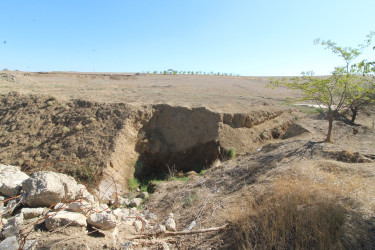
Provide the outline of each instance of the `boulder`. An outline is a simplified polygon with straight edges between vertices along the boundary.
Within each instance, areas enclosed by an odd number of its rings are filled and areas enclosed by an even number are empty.
[[[77,184],[74,178],[64,174],[46,171],[47,172],[35,172],[27,179],[22,183],[22,188],[25,193],[23,195],[23,202],[27,204],[30,207],[48,207],[52,205],[60,202],[64,202],[73,201],[82,198],[82,193],[84,193],[85,187]]]
[[[0,165],[0,193],[4,195],[9,197],[13,197],[18,195],[20,191],[22,186],[22,182],[29,178],[30,177],[26,174],[20,171],[20,168],[16,166],[9,166],[1,164]]]
[[[54,212],[47,215],[49,216],[45,219],[45,225],[48,230],[52,230],[59,227],[69,225],[69,226],[80,227],[86,227],[87,225],[86,218],[87,217],[82,214],[74,212],[66,211],[62,211],[58,212]]]
[[[142,204],[143,199],[139,198],[135,198],[131,200],[129,204],[130,207],[136,207],[140,206],[141,202]]]
[[[8,237],[0,243],[0,250],[17,250],[19,249],[19,245],[16,236],[10,236],[12,237]]]
[[[116,217],[112,213],[102,212],[100,213],[94,213],[89,216],[87,220],[88,224],[89,224],[99,229],[108,230],[116,227],[117,223]]]
[[[23,218],[27,220],[28,219],[36,218],[43,215],[45,208],[22,208],[21,213],[23,214]]]

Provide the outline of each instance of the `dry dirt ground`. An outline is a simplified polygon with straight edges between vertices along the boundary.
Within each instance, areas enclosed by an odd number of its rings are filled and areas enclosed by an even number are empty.
[[[330,201],[344,212],[343,220],[332,229],[338,232],[333,241],[327,240],[333,249],[375,249],[375,132],[373,126],[374,114],[361,112],[357,126],[337,120],[334,125],[334,143],[330,144],[324,142],[327,124],[323,116],[310,109],[300,110],[282,103],[282,99],[297,94],[285,89],[267,89],[268,77],[244,77],[90,73],[86,74],[62,72],[50,73],[0,72],[1,107],[0,112],[0,159],[1,163],[19,165],[25,169],[43,167],[58,167],[84,181],[91,181],[92,173],[98,178],[99,172],[106,168],[108,176],[120,170],[125,182],[135,174],[137,166],[149,166],[148,171],[165,171],[160,167],[173,162],[178,170],[172,174],[190,170],[182,163],[197,164],[201,167],[195,171],[208,169],[200,174],[184,173],[189,177],[158,182],[152,186],[153,192],[145,204],[145,208],[157,214],[161,223],[171,211],[175,214],[178,231],[184,231],[194,220],[196,229],[226,226],[224,230],[208,233],[173,236],[160,236],[155,239],[131,240],[132,232],[122,229],[115,243],[109,233],[96,237],[88,236],[83,232],[63,230],[52,233],[40,231],[36,237],[44,238],[43,243],[46,248],[53,246],[57,249],[85,249],[120,248],[121,244],[132,242],[132,249],[162,249],[166,242],[171,249],[233,249],[237,248],[284,249],[281,245],[261,245],[259,241],[267,241],[266,236],[253,233],[263,231],[250,224],[245,231],[253,234],[240,233],[246,219],[256,224],[254,217],[263,215],[258,208],[270,200],[271,213],[278,209],[277,205],[295,195],[307,194],[296,209],[302,213],[325,201]],[[227,160],[224,151],[232,147],[239,153],[235,159]],[[305,248],[293,242],[289,234],[287,243],[290,248]],[[314,241],[307,248],[323,248]],[[81,164],[57,164],[73,160]],[[323,217],[331,210],[323,210],[319,217]],[[86,167],[93,165],[88,174]]]
[[[13,72],[0,72],[0,93],[14,91],[25,94],[41,94],[52,95],[61,99],[82,99],[110,103],[119,102],[137,106],[162,103],[176,106],[197,107],[204,107],[217,112],[229,112],[233,113],[250,111],[256,105],[275,100],[279,100],[292,94],[288,89],[276,90],[266,89],[265,85],[270,81],[268,77],[239,77],[199,75],[161,75],[125,73],[71,73],[67,72],[45,73]]]

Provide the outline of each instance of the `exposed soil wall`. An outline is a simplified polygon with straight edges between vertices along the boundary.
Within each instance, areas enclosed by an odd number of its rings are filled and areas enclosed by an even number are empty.
[[[108,104],[77,100],[66,102],[61,102],[52,97],[12,93],[1,97],[0,104],[0,163],[18,165],[30,171],[45,169],[55,169],[72,175],[85,182],[95,183],[94,178],[101,179],[98,188],[102,195],[106,193],[108,197],[115,192],[121,193],[126,190],[128,180],[134,176],[163,175],[171,168],[180,171],[198,170],[204,167],[209,167],[215,159],[225,159],[225,151],[233,147],[240,155],[252,152],[267,141],[281,136],[291,123],[290,112],[269,109],[259,110],[246,114],[222,114],[213,112],[205,108],[195,108],[175,107],[168,105],[157,105],[134,108],[125,104]]]
[[[140,159],[141,168],[137,174],[142,175],[147,175],[155,172],[161,174],[166,171],[168,167],[173,168],[177,170],[186,171],[205,166],[219,157],[220,150],[218,141],[219,131],[220,115],[203,108],[190,109],[182,107],[174,107],[167,105],[157,105],[153,107],[154,111],[151,119],[145,124],[140,132],[142,137],[137,146],[137,151],[141,154]]]

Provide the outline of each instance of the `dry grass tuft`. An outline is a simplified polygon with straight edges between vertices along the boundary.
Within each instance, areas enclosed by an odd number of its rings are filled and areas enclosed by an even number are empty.
[[[296,179],[284,177],[275,181],[271,186],[270,190],[256,197],[246,196],[242,203],[237,210],[233,211],[230,219],[233,224],[233,233],[237,240],[237,247],[241,249],[339,249],[345,248],[345,244],[342,240],[344,232],[344,224],[346,220],[346,210],[338,201],[340,198],[340,192],[336,192],[337,187],[305,179]]]

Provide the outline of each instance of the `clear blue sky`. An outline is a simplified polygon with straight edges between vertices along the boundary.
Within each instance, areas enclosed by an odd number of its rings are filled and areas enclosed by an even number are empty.
[[[318,0],[312,1],[294,0],[273,1],[237,0],[112,0],[66,0],[62,1],[44,0],[0,0],[0,69],[6,68],[10,70],[36,71],[135,72],[172,69],[179,70],[210,71],[232,73],[251,76],[299,75],[301,71],[314,70],[317,75],[329,74],[335,66],[340,65],[341,61],[338,57],[325,50],[320,46],[312,45],[315,38],[330,39],[344,46],[354,46],[362,42],[369,31],[375,31],[375,0]],[[369,50],[363,55],[367,58],[374,58],[375,51]]]

